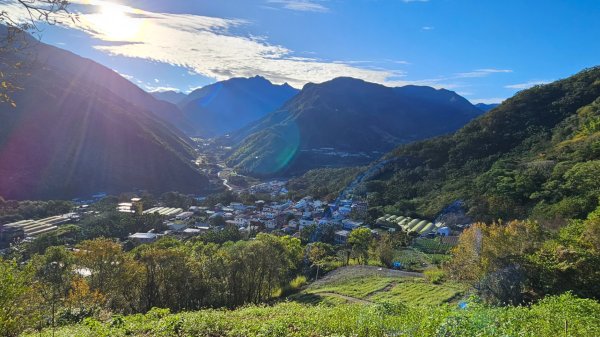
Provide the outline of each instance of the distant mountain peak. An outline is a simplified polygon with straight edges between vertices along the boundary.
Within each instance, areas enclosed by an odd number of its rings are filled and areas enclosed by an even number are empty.
[[[196,131],[195,135],[203,137],[211,137],[220,136],[237,130],[261,118],[279,107],[297,94],[298,90],[286,84],[276,85],[261,75],[257,75],[249,78],[240,77],[214,83],[201,88],[194,91],[178,104]]]

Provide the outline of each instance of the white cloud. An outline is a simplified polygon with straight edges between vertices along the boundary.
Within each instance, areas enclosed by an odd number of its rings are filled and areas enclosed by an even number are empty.
[[[232,31],[248,24],[245,20],[219,18],[188,14],[157,13],[111,3],[103,0],[72,0],[81,11],[78,24],[66,21],[62,25],[83,31],[104,42],[93,47],[109,54],[156,61],[187,68],[192,72],[220,81],[233,77],[247,77],[261,75],[276,83],[288,82],[291,86],[300,87],[309,82],[319,83],[340,76],[349,76],[392,86],[408,84],[410,82],[398,80],[405,75],[399,71],[380,69],[368,69],[357,64],[342,62],[328,61],[310,57],[300,57],[293,51],[283,46],[268,43],[265,37],[235,35]],[[109,6],[109,12],[102,14],[104,6]],[[119,14],[118,21],[114,14]],[[123,27],[115,27],[116,23]]]
[[[537,85],[541,85],[546,84],[552,82],[550,81],[540,80],[542,81],[531,81],[523,83],[514,84],[510,85],[506,85],[505,88],[510,89],[522,90],[530,88]]]
[[[423,26],[421,29],[425,31],[433,30],[436,28],[432,26]]]
[[[178,88],[166,86],[160,86],[156,87],[145,85],[146,88],[150,93],[159,92],[174,91],[179,92],[180,90]]]
[[[489,76],[489,75],[499,73],[510,73],[514,72],[512,70],[504,69],[499,69],[488,68],[484,69],[478,69],[473,71],[461,73],[457,73],[455,77],[462,78],[477,78]]]
[[[317,12],[328,12],[330,9],[320,3],[322,1],[308,0],[267,0],[267,3],[279,5],[286,9],[298,11]]]

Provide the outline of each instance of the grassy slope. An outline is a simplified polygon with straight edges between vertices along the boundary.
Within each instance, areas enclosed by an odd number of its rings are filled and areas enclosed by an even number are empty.
[[[487,308],[471,303],[465,311],[449,305],[436,306],[409,307],[389,305],[368,305],[309,306],[296,303],[283,303],[270,307],[247,307],[232,311],[220,310],[207,310],[169,315],[167,311],[155,310],[145,315],[118,317],[104,323],[89,319],[81,324],[59,328],[56,337],[79,336],[221,336],[312,336],[513,336],[600,336],[600,304],[592,300],[576,299],[568,295],[558,297],[550,297],[529,308]],[[52,336],[52,331],[46,330],[40,336]],[[568,322],[568,330],[565,334],[565,321]],[[29,336],[38,336],[38,333],[32,332]]]

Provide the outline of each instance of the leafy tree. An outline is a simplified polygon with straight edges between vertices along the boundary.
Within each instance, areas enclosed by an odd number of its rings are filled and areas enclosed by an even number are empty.
[[[347,242],[351,247],[353,256],[357,259],[359,263],[366,264],[368,261],[368,257],[369,245],[372,238],[372,234],[370,229],[362,227],[354,230],[349,234]]]
[[[330,255],[332,250],[332,246],[328,244],[320,242],[316,242],[307,246],[306,250],[307,260],[311,263],[311,267],[316,267],[316,271],[315,280],[318,280],[319,274],[319,270],[323,268],[327,262],[327,259]]]
[[[63,247],[58,247],[54,246],[47,249],[45,254],[40,256],[35,256],[32,262],[35,269],[36,278],[39,282],[39,290],[46,303],[50,308],[50,322],[53,329],[56,327],[56,314],[59,307],[67,298],[73,276],[73,259],[70,253]]]
[[[37,319],[37,309],[34,305],[39,299],[35,298],[37,293],[33,286],[33,280],[30,268],[20,269],[15,261],[7,261],[0,258],[0,335],[5,336],[15,336],[25,329],[31,327]]]

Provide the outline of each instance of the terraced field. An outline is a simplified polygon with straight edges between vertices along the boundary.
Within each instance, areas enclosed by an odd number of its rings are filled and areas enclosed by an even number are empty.
[[[345,302],[366,304],[387,302],[402,303],[409,305],[437,305],[450,302],[458,301],[467,289],[464,285],[454,283],[432,284],[415,274],[390,274],[387,269],[377,269],[380,273],[379,275],[367,272],[356,267],[346,267],[334,272],[334,275],[312,284],[299,294],[293,296],[289,299],[304,303],[314,303],[337,304]]]
[[[408,304],[427,305],[433,305],[451,302],[457,300],[464,291],[465,287],[461,285],[448,283],[439,285],[428,283],[424,280],[405,280],[398,283],[387,291],[373,294],[370,299],[375,302],[400,302]]]

